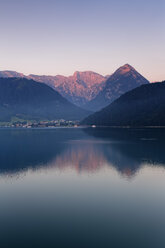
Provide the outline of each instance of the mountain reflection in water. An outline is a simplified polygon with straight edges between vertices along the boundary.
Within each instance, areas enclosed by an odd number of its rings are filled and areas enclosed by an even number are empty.
[[[75,170],[79,173],[93,173],[103,169],[106,167],[113,167],[124,176],[131,177],[144,165],[148,164],[154,166],[165,166],[165,157],[164,153],[165,137],[165,129],[134,129],[94,128],[77,129],[67,128],[61,129],[33,129],[29,130],[19,129],[0,129],[0,173],[9,175],[15,173],[17,174],[30,169],[34,170],[42,168],[43,169],[56,168],[63,170],[67,168],[71,168]]]

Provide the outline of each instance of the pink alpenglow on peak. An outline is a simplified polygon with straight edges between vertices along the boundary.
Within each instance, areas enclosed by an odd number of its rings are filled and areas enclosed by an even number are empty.
[[[117,70],[118,73],[123,74],[127,73],[128,72],[136,70],[131,66],[132,65],[126,64],[122,66]]]

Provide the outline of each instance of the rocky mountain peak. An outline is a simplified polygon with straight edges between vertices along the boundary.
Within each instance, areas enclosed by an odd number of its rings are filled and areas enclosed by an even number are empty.
[[[122,66],[115,71],[115,73],[118,73],[122,75],[130,72],[136,71],[131,65],[127,64],[126,64]]]
[[[101,90],[97,96],[85,105],[85,108],[90,110],[97,111],[106,106],[115,100],[123,94],[143,84],[147,84],[150,82],[147,80],[131,66],[129,64],[125,64],[119,68],[109,77],[105,83],[105,87]]]

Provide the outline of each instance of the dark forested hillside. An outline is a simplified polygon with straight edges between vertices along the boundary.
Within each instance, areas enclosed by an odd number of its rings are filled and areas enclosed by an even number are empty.
[[[0,78],[0,121],[10,121],[11,118],[15,116],[25,119],[58,119],[60,118],[73,120],[74,119],[81,119],[88,115],[89,112],[78,107],[71,103],[60,95],[60,94],[48,86],[34,81],[35,80],[30,80],[23,78]]]
[[[94,124],[100,126],[165,126],[165,81],[163,82],[143,85],[131,91],[127,92],[105,108],[100,111],[93,114],[86,118],[82,123],[83,124],[90,125]]]

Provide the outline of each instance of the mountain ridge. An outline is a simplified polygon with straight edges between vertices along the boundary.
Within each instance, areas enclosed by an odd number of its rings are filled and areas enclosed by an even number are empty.
[[[111,103],[121,95],[128,91],[141,85],[142,84],[148,84],[149,82],[129,64],[125,64],[117,69],[115,72],[110,75],[104,76],[92,71],[85,71],[81,72],[76,70],[73,75],[68,77],[60,75],[52,76],[42,75],[38,75],[30,74],[27,76],[21,73],[18,73],[14,71],[0,71],[0,77],[24,77],[28,79],[32,79],[38,82],[46,84],[61,94],[61,95],[74,104],[88,110],[93,111],[97,111]]]
[[[28,79],[32,79],[38,82],[47,84],[48,85],[57,91],[64,97],[71,102],[77,105],[82,107],[84,104],[94,98],[104,86],[104,82],[106,81],[106,77],[102,76],[102,75],[92,71],[85,71],[81,72],[79,71],[75,71],[73,75],[66,77],[68,76],[58,75],[54,76],[44,75],[40,75],[30,74],[26,76],[24,74],[13,71],[0,71],[0,77],[24,77]]]

